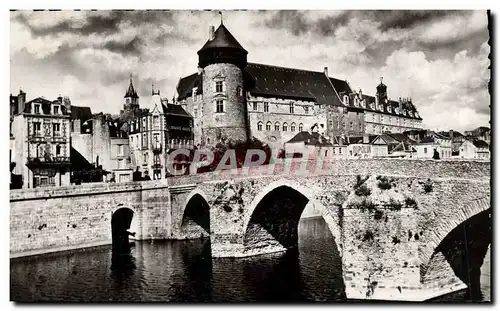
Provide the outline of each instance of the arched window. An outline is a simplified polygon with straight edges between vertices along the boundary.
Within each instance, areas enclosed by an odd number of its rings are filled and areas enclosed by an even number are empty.
[[[285,131],[286,133],[287,129],[288,126],[286,122],[283,124],[283,131]]]
[[[299,132],[302,132],[303,130],[303,125],[304,124],[300,123],[298,128]]]
[[[295,132],[296,128],[296,124],[294,123],[292,123],[291,126],[291,132]]]
[[[354,104],[357,108],[359,105],[359,100],[356,96],[354,100]]]
[[[280,129],[280,123],[279,122],[275,122],[275,131],[279,131]]]
[[[258,131],[262,131],[263,123],[259,121],[257,127]]]
[[[271,131],[271,128],[272,124],[269,120],[266,124],[266,131]]]

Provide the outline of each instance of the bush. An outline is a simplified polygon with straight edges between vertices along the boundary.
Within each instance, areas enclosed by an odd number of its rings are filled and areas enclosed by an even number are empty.
[[[355,194],[358,196],[369,196],[371,194],[371,190],[365,185],[363,185],[355,189]]]
[[[360,176],[362,175],[357,175],[356,178],[356,183],[353,188],[356,189],[363,185],[365,181],[370,177],[368,176],[364,177],[364,178]]]
[[[370,201],[368,200],[363,200],[362,202],[358,204],[358,207],[364,212],[365,210],[372,211],[376,210],[376,205]]]
[[[377,178],[378,182],[378,187],[382,190],[386,190],[391,189],[392,186],[391,183],[387,177],[382,177],[378,176]]]
[[[364,242],[368,241],[373,240],[374,236],[372,231],[368,230],[364,233],[362,241]]]
[[[417,203],[413,198],[407,197],[405,199],[405,204],[406,208],[417,208]]]
[[[388,205],[390,209],[390,210],[394,211],[398,211],[402,209],[402,204],[398,201],[391,198],[389,203]]]

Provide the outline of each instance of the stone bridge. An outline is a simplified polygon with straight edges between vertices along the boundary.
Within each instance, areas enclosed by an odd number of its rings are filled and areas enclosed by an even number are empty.
[[[334,238],[333,246],[341,253],[343,279],[347,298],[421,301],[469,287],[477,288],[479,280],[471,278],[480,268],[491,240],[490,163],[475,161],[391,160],[336,160],[323,163],[303,162],[265,166],[171,178],[163,185],[151,182],[123,184],[120,194],[116,194],[110,187],[107,192],[64,203],[88,210],[94,208],[97,216],[93,220],[94,231],[86,224],[82,225],[91,233],[100,228],[99,240],[101,244],[110,243],[109,223],[102,220],[102,215],[112,215],[118,206],[131,208],[134,212],[134,220],[139,239],[159,238],[184,239],[210,237],[212,257],[243,257],[283,251],[298,247],[298,222],[305,207],[310,203],[318,207]],[[26,227],[20,235],[18,225],[21,218],[33,228],[38,225],[33,217],[44,215],[44,210],[31,211],[30,220],[24,219],[28,205],[35,203],[12,190],[11,195],[11,254],[29,251]],[[59,218],[62,228],[51,231],[50,236],[57,236],[61,241],[71,227]],[[41,201],[52,208],[45,216],[50,219],[56,212],[52,207],[63,202],[56,203],[50,196]],[[69,240],[86,241],[81,237],[65,237]],[[97,196],[102,208],[95,207]],[[70,219],[80,220],[81,213]],[[136,187],[128,192],[125,187]]]

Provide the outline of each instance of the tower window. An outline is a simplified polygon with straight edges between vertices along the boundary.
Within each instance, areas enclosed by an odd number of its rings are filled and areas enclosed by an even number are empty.
[[[269,103],[268,102],[264,102],[264,112],[269,112]]]
[[[223,113],[224,111],[224,101],[222,100],[217,100],[216,103],[216,113]]]
[[[293,114],[294,112],[294,103],[290,103],[290,113]]]
[[[258,123],[257,127],[258,131],[262,131],[263,123],[262,122],[258,122]]]
[[[270,131],[271,129],[272,123],[271,122],[267,122],[266,125],[266,131]]]
[[[216,90],[215,91],[219,93],[219,92],[223,92],[223,81],[216,81],[215,86],[216,86]]]
[[[281,123],[277,122],[275,124],[275,131],[279,131],[280,129],[280,124]]]
[[[253,110],[256,111],[258,110],[258,103],[257,102],[253,102]]]

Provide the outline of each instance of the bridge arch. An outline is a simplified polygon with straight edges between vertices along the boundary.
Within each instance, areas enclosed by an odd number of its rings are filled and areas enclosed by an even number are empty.
[[[182,209],[181,228],[181,233],[186,239],[206,237],[210,236],[210,206],[208,202],[208,197],[201,189],[194,189],[187,197],[184,204],[184,208]]]
[[[421,268],[421,283],[429,289],[436,287],[442,286],[442,282],[446,280],[447,286],[459,289],[468,288],[467,293],[468,299],[477,300],[481,299],[480,282],[481,268],[492,239],[491,220],[491,209],[487,198],[475,200],[465,206],[461,212],[455,213],[452,219],[444,220],[437,227],[438,231],[435,237],[432,241],[432,245],[437,243],[425,264]]]
[[[281,179],[272,183],[261,189],[248,206],[243,230],[244,234],[243,238],[245,251],[248,255],[263,253],[269,253],[298,247],[298,225],[302,214],[308,203],[320,204],[315,198],[314,191],[294,181],[286,179]],[[335,226],[339,224],[324,217],[328,217],[329,213],[323,213],[323,217],[331,231],[332,235],[340,230],[332,230],[331,224]]]
[[[429,235],[429,239],[425,241],[428,246],[421,256],[422,263],[426,264],[428,262],[438,246],[452,230],[472,217],[486,210],[490,209],[490,199],[487,197],[484,198],[480,198],[464,203],[461,208],[455,213],[453,217],[444,219],[440,219],[438,223],[433,227],[437,228],[433,235]]]
[[[134,216],[134,212],[131,208],[125,207],[122,207],[115,209],[111,216],[111,228],[112,242],[113,250],[120,251],[126,251],[129,247],[129,236],[127,232],[129,232],[131,228],[132,223]]]

